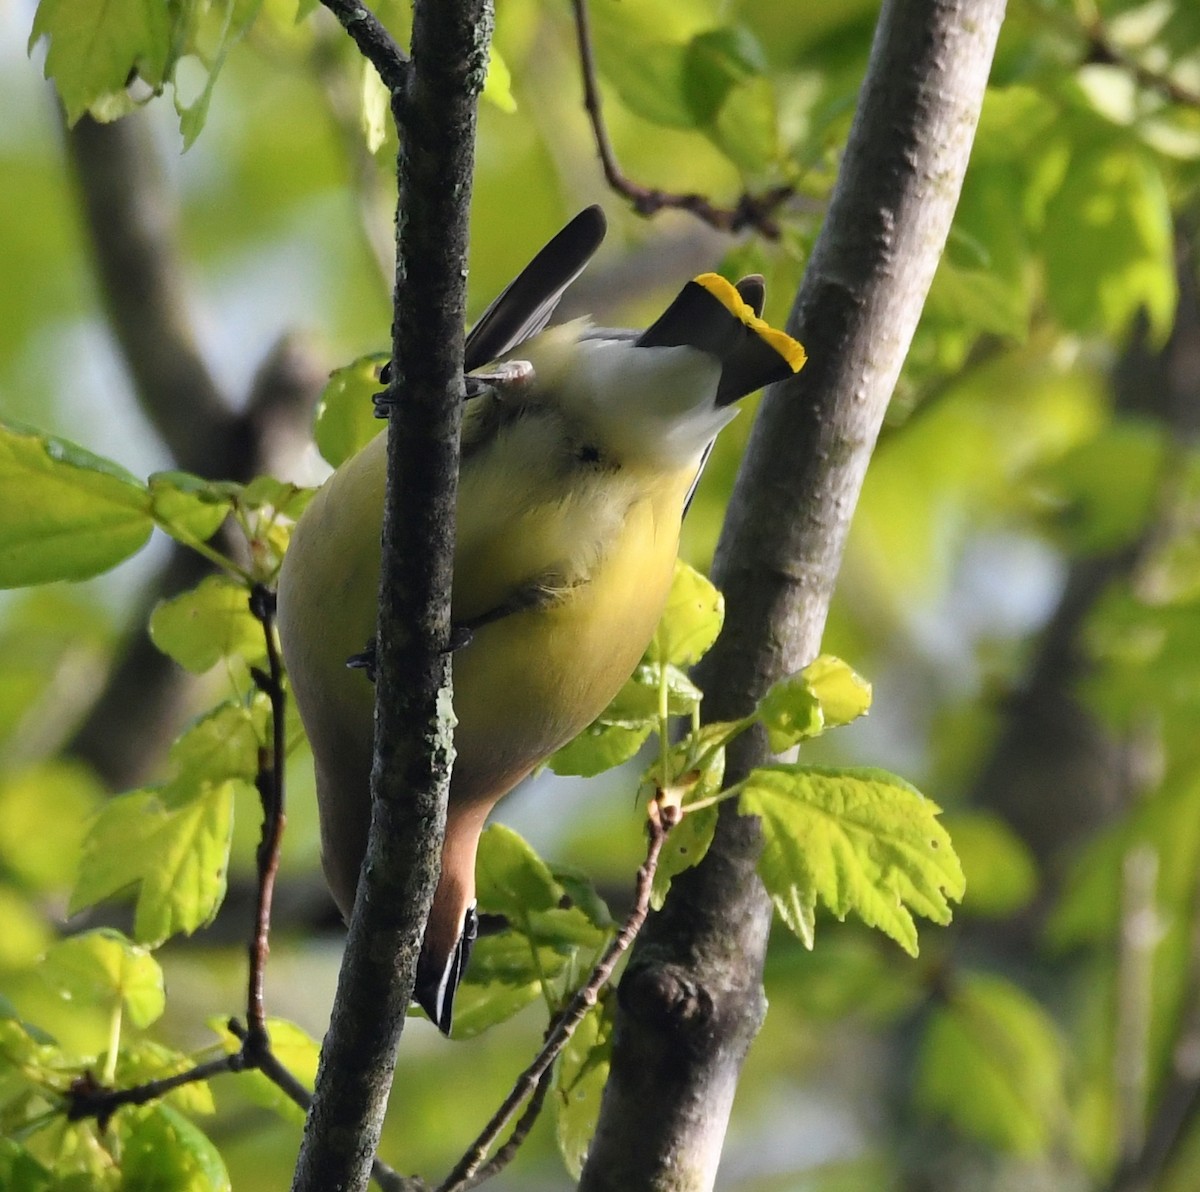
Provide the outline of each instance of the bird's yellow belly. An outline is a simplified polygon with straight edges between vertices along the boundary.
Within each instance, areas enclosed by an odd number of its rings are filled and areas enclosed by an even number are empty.
[[[649,496],[629,508],[620,537],[587,581],[569,589],[550,606],[513,613],[480,629],[453,661],[454,705],[458,721],[453,786],[456,797],[469,802],[509,786],[581,731],[603,711],[638,663],[656,627],[669,590],[677,548],[678,519],[661,519]]]

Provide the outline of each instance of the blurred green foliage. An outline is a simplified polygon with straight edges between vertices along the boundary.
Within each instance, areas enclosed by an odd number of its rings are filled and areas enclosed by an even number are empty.
[[[916,959],[840,914],[862,907],[872,887],[835,859],[808,884],[772,887],[817,945],[778,932],[767,968],[771,1013],[747,1069],[729,1146],[729,1188],[1125,1188],[1173,1120],[1147,1180],[1168,1192],[1200,1185],[1194,1056],[1200,1012],[1200,572],[1195,355],[1200,349],[1200,9],[1188,0],[1012,0],[959,212],[856,514],[825,646],[875,683],[871,717],[814,741],[852,692],[797,678],[763,707],[764,722],[834,782],[785,814],[818,817],[866,765],[898,770],[935,798],[967,879],[955,925],[923,931]],[[16,12],[0,13],[0,102],[23,115],[0,135],[0,461],[0,573],[8,585],[65,580],[11,594],[0,612],[0,1186],[16,1189],[282,1187],[298,1141],[297,1112],[258,1078],[222,1077],[97,1125],[67,1128],[58,1111],[69,1082],[84,1072],[132,1084],[232,1046],[202,1027],[242,1008],[245,952],[208,938],[144,947],[209,922],[227,885],[248,882],[258,830],[254,784],[268,711],[247,670],[262,641],[235,584],[213,580],[157,610],[149,632],[182,667],[210,672],[152,786],[119,794],[61,752],[116,660],[134,591],[152,573],[161,542],[107,580],[86,582],[162,531],[195,546],[230,512],[252,548],[242,575],[269,578],[304,490],[266,480],[239,489],[180,475],[136,408],[109,344],[53,109],[38,93],[37,66],[53,77],[69,118],[148,107],[176,195],[199,341],[223,387],[236,394],[283,329],[301,325],[341,371],[316,426],[321,453],[335,463],[370,431],[371,365],[348,364],[387,343],[390,304],[367,225],[383,219],[395,137],[379,123],[379,91],[342,32],[312,1],[226,0],[190,5],[42,0],[31,31]],[[622,167],[641,183],[733,202],[743,187],[793,186],[778,241],[709,239],[678,214],[644,224],[606,194],[582,110],[568,12],[528,0],[501,4],[473,200],[472,313],[476,315],[566,216],[586,202],[605,202],[610,240],[580,286],[600,322],[637,325],[702,266],[767,276],[769,320],[783,322],[834,182],[879,5],[590,0],[604,110]],[[409,1169],[442,1171],[492,1111],[546,1019],[612,931],[568,866],[577,864],[620,902],[644,851],[634,774],[592,779],[585,808],[571,785],[543,782],[506,805],[546,863],[507,828],[489,832],[480,900],[518,925],[482,941],[459,1005],[459,1046],[411,1029],[402,1055],[404,1112],[391,1115],[383,1153]],[[606,998],[560,1066],[549,1112],[502,1186],[542,1187],[579,1166],[595,1111],[612,1008]],[[554,760],[559,772],[587,774],[634,755],[653,730],[661,701],[685,720],[696,704],[687,639],[646,659],[607,720]],[[327,1011],[336,952],[309,931],[277,937],[267,980],[277,1049],[307,1079]],[[721,437],[684,529],[688,560],[707,564],[752,415],[748,409]],[[317,888],[311,770],[297,724],[288,723],[292,801],[281,883]],[[720,791],[720,730],[670,754],[694,801]],[[697,811],[667,848],[660,886],[706,849],[712,815]],[[399,0],[377,7],[402,42],[410,16]],[[130,910],[74,911],[117,892],[134,896]]]

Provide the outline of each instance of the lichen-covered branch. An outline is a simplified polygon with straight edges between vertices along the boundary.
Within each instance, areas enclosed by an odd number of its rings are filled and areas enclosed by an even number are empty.
[[[746,713],[772,681],[814,657],[818,648],[851,517],[876,436],[945,242],[964,174],[1004,7],[1003,0],[888,0],[883,7],[860,100],[833,200],[787,326],[806,345],[810,362],[794,381],[775,387],[764,401],[739,477],[714,564],[714,577],[726,596],[728,613],[723,634],[700,668],[706,715],[726,720]],[[665,908],[645,925],[622,985],[613,1064],[595,1141],[581,1182],[583,1192],[711,1189],[741,1064],[766,1010],[760,980],[771,909],[755,873],[759,842],[757,824],[725,807],[713,847],[700,866],[675,879]],[[735,781],[768,756],[765,741],[749,733],[731,751],[725,779]]]
[[[414,6],[412,56],[403,98],[394,92],[393,111],[403,122],[399,163],[398,237],[382,575],[377,656],[373,815],[363,872],[295,1179],[294,1192],[363,1189],[377,1147],[425,923],[438,875],[452,747],[449,679],[450,595],[461,401],[468,215],[473,167],[477,100],[485,79],[492,21],[490,0],[424,0]]]

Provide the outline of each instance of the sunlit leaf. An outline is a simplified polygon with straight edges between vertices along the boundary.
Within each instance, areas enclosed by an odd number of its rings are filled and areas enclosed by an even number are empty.
[[[222,1159],[216,1147],[203,1132],[170,1106],[160,1103],[138,1113],[127,1135],[122,1158],[121,1192],[230,1192],[231,1184]]]
[[[30,36],[30,47],[45,36],[49,41],[45,67],[46,78],[53,78],[72,125],[91,107],[108,103],[123,94],[132,72],[136,70],[152,84],[160,82],[170,53],[172,29],[168,6],[153,0],[109,0],[99,4],[91,0],[40,0]]]
[[[963,897],[964,876],[947,834],[937,819],[939,808],[901,780],[881,771],[775,766],[752,771],[740,796],[740,811],[762,817],[764,846],[758,869],[782,918],[807,946],[812,945],[818,901],[840,919],[852,911],[868,924],[883,931],[916,956],[917,934],[911,911],[944,925],[951,919],[949,900]]]
[[[389,358],[387,353],[376,353],[360,358],[334,371],[322,394],[316,413],[314,437],[321,456],[335,468],[363,447],[382,431],[385,424],[375,417],[372,398],[385,388],[379,378],[379,371]]]
[[[552,1090],[558,1148],[572,1180],[579,1178],[598,1121],[601,1099],[609,1072],[614,1011],[612,996],[604,996],[587,1012],[563,1051],[555,1070]]]
[[[145,486],[115,464],[63,440],[0,425],[0,588],[88,578],[107,570],[139,550],[146,543],[153,528]]]
[[[70,900],[71,913],[128,889],[137,887],[134,934],[141,943],[157,943],[176,933],[190,933],[211,921],[224,897],[232,823],[234,795],[240,784],[230,781],[205,787],[189,800],[168,807],[156,792],[140,791],[114,798],[95,821],[86,838],[78,882]]]
[[[58,942],[49,949],[38,968],[41,979],[62,998],[87,1004],[94,1001],[106,1005],[119,999],[135,1026],[146,1027],[159,1018],[165,1006],[163,975],[157,962],[147,949],[133,943],[114,930],[102,928],[82,933]]]
[[[687,667],[699,660],[714,642],[720,631],[724,616],[724,598],[709,580],[681,560],[677,560],[671,589],[661,620],[646,654],[648,660],[661,664],[669,663],[679,667]]]
[[[262,625],[250,613],[248,590],[223,576],[209,576],[194,589],[158,604],[150,618],[150,635],[157,647],[193,673],[203,673],[223,659],[239,656],[252,663],[265,658],[265,642]]]

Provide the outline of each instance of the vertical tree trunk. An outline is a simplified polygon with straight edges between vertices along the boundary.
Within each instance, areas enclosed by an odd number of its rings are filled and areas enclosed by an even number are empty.
[[[816,655],[852,513],[882,418],[912,337],[957,204],[1004,8],[1003,0],[888,0],[883,7],[860,100],[832,204],[787,326],[806,346],[810,362],[799,376],[767,393],[743,464],[715,560],[714,577],[726,594],[728,614],[723,636],[698,670],[709,718],[742,716],[773,681]],[[755,871],[760,842],[757,824],[725,807],[712,849],[701,865],[676,879],[664,909],[647,924],[622,983],[615,1050],[597,1134],[580,1184],[584,1192],[699,1192],[712,1188],[741,1064],[766,1010],[760,979],[771,910]],[[735,781],[769,757],[764,739],[742,739],[729,758],[726,781]]]

